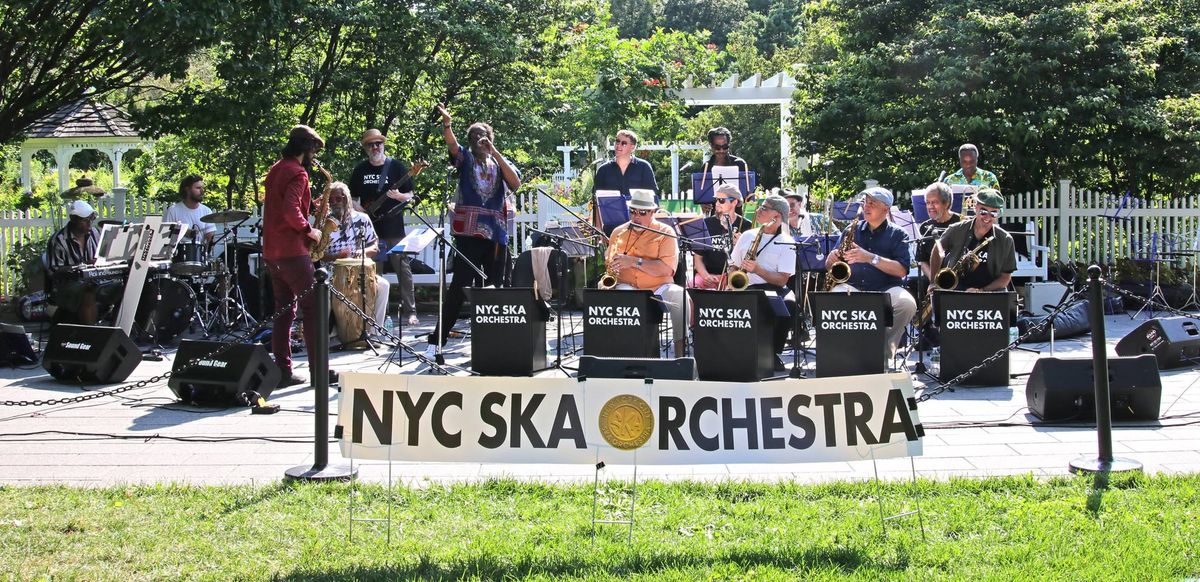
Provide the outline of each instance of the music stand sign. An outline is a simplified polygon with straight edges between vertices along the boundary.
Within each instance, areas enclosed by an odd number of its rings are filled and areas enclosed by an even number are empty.
[[[725,291],[694,289],[690,291],[696,310],[693,332],[697,370],[700,380],[731,381],[755,381],[772,375],[774,363],[772,339],[775,314],[768,302],[765,290]]]
[[[886,361],[886,342],[887,314],[890,309],[890,295],[879,292],[818,292],[810,294],[817,345],[816,364],[816,377],[846,376],[884,373]]]
[[[584,329],[584,354],[603,357],[658,357],[657,329],[662,317],[662,310],[657,305],[649,290],[607,290],[585,289],[582,294],[585,306]]]
[[[956,377],[982,362],[987,357],[1003,349],[1008,345],[1009,311],[1011,296],[1010,292],[994,292],[970,293],[963,291],[938,291],[934,298],[941,343],[941,367],[939,371],[939,381],[945,382]],[[967,377],[963,384],[990,386],[1007,386],[1009,379],[1009,355],[1006,351],[1001,357],[984,368]]]
[[[544,322],[548,319],[548,310],[543,302],[535,298],[532,288],[476,288],[469,289],[473,312],[471,319],[472,371],[484,375],[531,375],[534,371],[546,368],[546,327]]]

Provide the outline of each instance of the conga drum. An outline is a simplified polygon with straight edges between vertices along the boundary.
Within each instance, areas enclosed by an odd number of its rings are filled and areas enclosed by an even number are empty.
[[[371,315],[374,309],[377,291],[376,286],[376,266],[374,260],[370,259],[347,258],[335,260],[333,264],[332,288],[344,295],[352,304],[358,307],[367,315]],[[348,343],[361,339],[364,328],[364,321],[354,310],[335,297],[331,302],[336,325],[337,334],[341,342]]]

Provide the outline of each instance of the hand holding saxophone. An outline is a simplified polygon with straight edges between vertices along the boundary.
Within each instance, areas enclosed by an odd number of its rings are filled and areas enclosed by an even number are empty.
[[[855,243],[851,243],[850,248],[843,252],[840,250],[836,251],[839,255],[839,259],[851,264],[856,264],[861,263],[870,264],[877,254],[864,250]]]

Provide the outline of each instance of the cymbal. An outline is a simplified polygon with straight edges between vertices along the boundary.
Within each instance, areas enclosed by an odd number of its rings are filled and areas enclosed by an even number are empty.
[[[207,223],[224,223],[237,222],[249,218],[251,214],[247,211],[236,209],[231,209],[221,212],[217,212],[201,217],[201,221]]]

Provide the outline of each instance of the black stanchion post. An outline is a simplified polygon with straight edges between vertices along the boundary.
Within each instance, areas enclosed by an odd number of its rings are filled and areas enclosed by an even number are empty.
[[[1099,266],[1093,265],[1088,268],[1090,317],[1093,355],[1094,394],[1098,439],[1098,457],[1081,457],[1072,461],[1069,466],[1071,471],[1077,473],[1106,473],[1136,471],[1142,471],[1142,465],[1133,459],[1114,458],[1112,448],[1112,433],[1111,404],[1104,315],[1101,270]]]
[[[328,425],[329,391],[329,334],[330,290],[328,281],[329,275],[325,269],[318,269],[315,274],[315,311],[318,316],[314,322],[305,321],[306,325],[312,324],[316,326],[315,341],[309,354],[309,362],[312,375],[315,403],[314,460],[312,467],[300,466],[292,467],[285,472],[285,478],[312,481],[351,480],[357,471],[346,465],[328,466],[328,453],[329,431]]]

